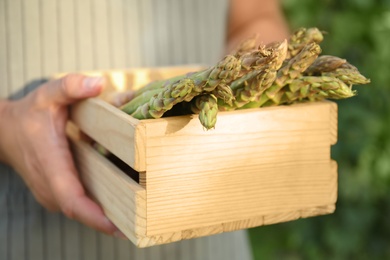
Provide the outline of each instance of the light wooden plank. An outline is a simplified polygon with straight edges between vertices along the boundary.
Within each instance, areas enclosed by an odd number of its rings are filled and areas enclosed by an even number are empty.
[[[183,18],[184,28],[188,28],[184,32],[185,37],[184,38],[185,43],[183,47],[185,54],[185,63],[200,63],[199,54],[200,56],[200,51],[198,47],[199,39],[198,40],[199,35],[196,32],[197,26],[199,25],[199,21],[195,9],[195,5],[196,5],[195,1],[182,1],[183,9]]]
[[[148,235],[173,231],[181,227],[186,229],[204,225],[229,222],[279,212],[290,212],[305,207],[330,204],[337,180],[330,173],[330,103],[318,103],[295,106],[246,111],[221,115],[222,122],[217,130],[199,133],[191,120],[184,122],[158,122],[150,120],[146,123],[147,143],[147,160],[146,179],[148,191]]]
[[[247,219],[230,222],[224,223],[223,222],[223,226],[224,232],[234,231],[249,228],[256,227],[264,225],[264,217],[262,216],[258,216],[260,217],[254,217]]]
[[[222,224],[219,224],[215,225],[198,228],[192,229],[187,229],[182,231],[182,239],[190,239],[205,236],[222,233],[224,230],[223,231],[223,226]]]
[[[173,46],[171,43],[173,41],[172,34],[175,32],[171,29],[170,31],[169,21],[170,22],[167,18],[172,10],[169,10],[169,3],[161,1],[155,1],[153,8],[158,12],[155,12],[155,17],[154,22],[156,30],[156,36],[159,40],[155,43],[156,45],[156,59],[158,66],[168,65],[171,58]]]
[[[321,206],[310,208],[300,210],[300,214],[301,218],[305,218],[322,215],[329,214],[333,213],[335,210],[335,204],[333,204],[329,205]]]
[[[124,2],[123,6],[124,18],[124,26],[125,24],[124,33],[125,46],[126,50],[125,54],[126,60],[126,67],[137,67],[142,66],[141,49],[141,37],[137,37],[141,34],[141,25],[138,0],[123,0]]]
[[[59,38],[58,31],[58,5],[57,1],[41,1],[41,10],[40,14],[42,34],[41,33],[42,51],[42,64],[43,76],[50,76],[56,73],[60,72]]]
[[[58,3],[58,23],[59,45],[60,71],[63,72],[74,72],[76,65],[76,36],[75,27],[76,29],[75,20],[75,1],[69,0],[59,0]]]
[[[331,104],[330,110],[331,109],[330,115],[330,119],[331,139],[331,145],[333,145],[337,143],[338,133],[338,108],[336,103],[332,102],[330,102]]]
[[[184,33],[183,20],[185,19],[183,10],[181,8],[184,1],[176,2],[172,1],[169,5],[169,27],[171,30],[168,35],[173,39],[174,39],[176,35],[185,35]],[[171,65],[184,64],[184,55],[185,55],[183,47],[184,43],[184,40],[172,40],[170,42],[172,51],[170,53],[171,56],[170,61]]]
[[[24,41],[23,41],[25,53],[25,82],[30,82],[37,79],[42,76],[41,57],[42,57],[41,42],[41,30],[40,17],[39,0],[31,0],[27,1],[23,1],[24,30]]]
[[[195,4],[196,15],[198,18],[198,24],[196,33],[198,37],[197,38],[197,45],[199,56],[199,60],[202,64],[206,64],[210,65],[209,60],[208,54],[209,44],[207,38],[207,28],[209,27],[210,21],[207,20],[207,15],[206,13],[201,10],[203,10],[202,5],[208,5],[208,1],[195,1],[196,5]]]
[[[147,129],[147,149],[148,171],[155,171],[168,170],[172,167],[203,167],[204,164],[197,164],[202,160],[209,166],[212,161],[212,167],[223,167],[227,163],[232,167],[239,167],[243,163],[253,163],[261,159],[263,164],[267,161],[273,163],[276,155],[279,157],[285,155],[286,159],[280,161],[295,160],[287,156],[311,159],[321,159],[328,160],[330,156],[329,104],[325,103],[310,104],[253,110],[225,112],[219,113],[216,128],[209,131],[204,131],[199,122],[197,116],[188,116],[146,121]],[[316,147],[318,154],[311,154]]]
[[[147,236],[140,238],[139,239],[138,243],[136,243],[137,246],[141,248],[146,247],[157,245],[170,243],[175,242],[182,240],[182,234],[179,230],[179,232],[172,232],[160,234],[155,235]]]
[[[264,225],[269,225],[284,222],[300,219],[300,213],[297,209],[296,211],[284,212],[283,213],[269,214],[264,216]]]
[[[153,5],[152,0],[141,0],[143,1],[138,1],[140,14],[139,18],[140,18],[141,35],[140,33],[141,40],[141,48],[142,58],[141,62],[143,67],[152,67],[157,66],[156,59],[155,40],[156,42],[156,29],[154,24],[154,20]]]
[[[206,62],[213,64],[219,60],[226,52],[226,42],[227,28],[225,19],[215,19],[215,17],[228,17],[229,13],[229,7],[230,9],[229,1],[219,1],[221,0],[213,1],[208,1],[206,0],[209,10],[215,10],[215,12],[207,12],[207,20],[215,25],[208,27],[208,34],[209,44],[207,50],[206,48],[208,60]]]
[[[0,87],[0,99],[7,98],[9,94],[8,87],[9,84],[8,79],[8,71],[9,69],[7,65],[8,63],[8,54],[9,52],[7,30],[6,21],[8,15],[6,12],[6,1],[0,1],[0,82],[2,82],[2,87]]]
[[[124,6],[123,0],[111,0],[108,6],[108,19],[110,47],[111,68],[115,68],[122,69],[126,67],[126,55],[127,47],[125,47],[125,41],[124,37],[125,26],[130,27],[130,26],[124,24],[123,10]]]
[[[94,25],[92,19],[92,8],[91,1],[75,1],[75,7],[76,11],[75,18],[75,23],[77,24],[76,31],[76,43],[77,67],[75,68],[79,71],[88,70],[92,70],[94,66],[94,48],[93,33]]]
[[[137,171],[145,171],[144,150],[142,146],[142,136],[138,136],[141,131],[137,131],[142,127],[142,124],[140,125],[138,120],[128,116],[114,107],[99,99],[94,98],[75,104],[71,110],[71,120],[76,123],[82,131],[105,147]]]
[[[24,84],[24,67],[23,38],[23,26],[22,9],[22,5],[20,0],[13,1],[7,1],[6,10],[7,14],[6,18],[8,22],[7,23],[7,35],[6,37],[8,41],[8,70],[9,76],[8,80],[8,85],[14,98],[19,98],[23,97],[23,93],[22,88]]]
[[[250,218],[255,216],[271,214],[275,212],[294,211],[298,209],[330,204],[331,196],[335,184],[329,174],[329,163],[314,163],[293,164],[280,167],[250,169],[243,167],[241,171],[234,169],[230,171],[209,171],[202,176],[187,172],[175,172],[174,176],[184,176],[175,178],[171,176],[162,175],[161,178],[170,179],[169,183],[159,185],[151,185],[148,180],[147,186],[148,190],[147,196],[148,204],[148,235],[163,233],[179,229],[190,229],[207,224],[211,225]]]
[[[92,4],[92,17],[93,39],[93,45],[94,51],[93,55],[95,60],[94,69],[107,69],[111,68],[110,45],[109,37],[110,37],[109,33],[108,6],[108,1],[104,0],[95,0],[91,2]]]
[[[75,159],[78,165],[82,181],[88,190],[102,206],[107,216],[133,243],[138,244],[140,236],[144,235],[146,231],[146,191],[139,185],[117,168],[111,164],[108,160],[101,156],[88,145],[82,142],[81,140],[77,141],[73,139]]]

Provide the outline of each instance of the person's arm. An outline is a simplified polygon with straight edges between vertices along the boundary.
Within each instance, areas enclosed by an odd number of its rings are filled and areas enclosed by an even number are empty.
[[[231,0],[230,10],[228,24],[228,30],[227,47],[228,51],[232,50],[242,41],[256,34],[259,34],[259,43],[263,43],[266,44],[275,41],[286,39],[289,35],[289,31],[282,11],[278,0]]]
[[[82,99],[98,95],[102,89],[102,78],[92,78],[74,74],[55,81],[51,81],[43,85],[19,101],[0,101],[0,161],[12,166],[20,175],[38,202],[50,211],[61,211],[68,217],[100,231],[113,235],[124,236],[117,229],[105,216],[100,206],[88,197],[79,179],[71,154],[65,132],[68,115],[68,105]]]

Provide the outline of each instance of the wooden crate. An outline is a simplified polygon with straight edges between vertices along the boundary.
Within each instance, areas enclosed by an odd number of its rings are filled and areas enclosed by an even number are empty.
[[[106,214],[119,229],[138,247],[144,247],[225,232],[294,220],[334,212],[337,195],[337,165],[330,157],[330,149],[337,139],[337,105],[329,101],[219,113],[215,129],[205,132],[196,115],[180,116],[149,120],[137,120],[117,109],[100,98],[92,98],[74,105],[71,111],[71,119],[81,131],[104,146],[134,170],[139,179],[135,180],[109,160],[98,153],[83,139],[72,135],[75,157],[83,182],[87,189],[102,206]],[[184,67],[142,70],[99,72],[107,77],[108,90],[140,87],[148,81],[180,74],[192,69]]]

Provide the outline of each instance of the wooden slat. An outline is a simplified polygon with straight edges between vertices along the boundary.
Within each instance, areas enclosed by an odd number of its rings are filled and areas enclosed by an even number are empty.
[[[137,67],[142,66],[141,49],[141,41],[140,37],[134,37],[140,35],[141,31],[140,21],[139,6],[138,0],[125,0],[123,5],[124,21],[123,20],[124,26],[124,38],[126,51],[125,53],[126,63],[126,67]]]
[[[91,1],[75,1],[75,18],[77,25],[75,29],[76,45],[76,51],[77,55],[76,60],[77,62],[76,67],[77,71],[89,70],[93,69],[94,65],[94,50],[95,46],[93,43],[94,21],[91,19],[93,18]]]
[[[279,161],[294,161],[296,157],[309,160],[330,160],[330,150],[329,110],[330,103],[318,103],[253,110],[244,110],[219,113],[215,129],[208,131],[204,131],[199,122],[197,116],[187,116],[144,121],[147,127],[147,154],[148,166],[147,171],[168,171],[173,167],[177,168],[194,167],[198,169],[207,163],[206,167],[239,167],[244,163],[253,163],[262,159],[262,164],[274,162],[277,155]],[[281,155],[287,158],[280,159]],[[199,160],[204,160],[201,165]],[[313,154],[314,149],[317,153]]]
[[[235,221],[261,215],[267,215],[275,212],[292,211],[332,203],[330,194],[336,184],[329,175],[329,163],[313,163],[315,164],[288,165],[284,167],[260,168],[251,171],[243,167],[242,171],[209,171],[204,173],[213,177],[197,176],[192,172],[177,172],[173,174],[184,176],[173,179],[166,175],[160,176],[171,181],[164,184],[162,180],[159,186],[147,183],[148,219],[148,225],[147,236],[172,231],[179,229],[189,229],[201,226]]]
[[[6,5],[6,1],[0,1],[0,82],[2,82],[3,87],[0,87],[0,99],[4,99],[5,98],[9,95],[7,86],[9,86],[8,79],[8,71],[9,69],[7,65],[8,64],[8,60],[9,48],[8,43],[9,39],[7,33],[7,20]]]
[[[333,213],[335,210],[335,204],[331,204],[329,205],[328,205],[316,207],[304,209],[301,210],[300,213],[301,218],[305,218],[322,215],[329,214]]]
[[[182,239],[190,239],[205,236],[209,235],[218,234],[224,232],[223,226],[222,223],[220,224],[209,226],[199,228],[183,230],[182,233]]]
[[[75,1],[58,1],[59,8],[58,9],[58,16],[59,25],[58,29],[59,33],[59,41],[60,69],[61,72],[73,72],[76,67],[76,48],[75,17]]]
[[[153,236],[148,236],[140,237],[138,242],[136,245],[141,248],[146,247],[157,245],[170,243],[175,242],[182,240],[182,234],[179,230],[179,232],[171,232],[162,234],[158,234]]]
[[[183,47],[185,54],[185,63],[194,62],[200,62],[200,53],[199,46],[197,46],[197,38],[201,36],[193,30],[187,30],[183,30],[183,34],[185,35],[184,39],[185,43]],[[196,28],[199,23],[195,12],[195,8],[196,2],[193,1],[183,2],[183,19],[184,27],[189,28]]]
[[[153,4],[153,0],[144,0],[138,1],[139,9],[139,15],[141,32],[140,37],[141,43],[140,47],[141,47],[142,66],[147,67],[153,67],[157,66],[156,59],[156,50],[155,46],[156,36],[156,31],[154,23]]]
[[[93,54],[94,58],[94,69],[107,69],[111,68],[110,46],[109,33],[108,7],[108,1],[104,0],[95,0],[91,1],[92,5],[92,25],[93,43],[91,47],[95,49]]]
[[[108,6],[108,18],[110,49],[111,64],[111,68],[127,68],[125,54],[127,51],[128,46],[125,46],[124,34],[125,28],[123,27],[131,27],[124,23],[123,10],[125,1],[121,0],[110,0],[110,4]]]
[[[297,209],[296,211],[285,212],[281,213],[271,214],[264,216],[264,225],[269,225],[284,222],[300,219],[300,213]]]
[[[43,76],[49,76],[60,71],[60,56],[58,24],[58,1],[41,1],[40,7],[41,7],[40,17],[41,21],[41,32],[42,64]]]
[[[79,140],[73,140],[75,160],[78,165],[81,178],[84,184],[95,199],[100,202],[106,214],[115,225],[135,244],[139,244],[139,237],[146,233],[146,191],[139,185],[117,168],[111,164],[108,160],[99,155],[93,148]]]
[[[331,103],[330,110],[331,108],[330,116],[330,120],[331,138],[331,145],[333,145],[337,143],[338,133],[338,108],[336,103],[330,102]]]
[[[36,37],[41,35],[40,12],[39,7],[38,0],[32,0],[30,1],[23,1],[24,29],[24,41],[23,41],[25,52],[25,59],[24,64],[26,69],[25,74],[25,81],[28,82],[35,80],[42,76],[42,63],[41,59],[42,55],[41,44],[41,37]]]
[[[188,117],[172,120],[146,121],[147,150],[147,163],[146,174],[148,209],[148,235],[164,233],[182,228],[186,229],[246,219],[256,216],[280,212],[291,212],[298,209],[331,204],[333,191],[338,182],[330,173],[330,103],[320,103],[247,111],[236,113],[221,113],[215,130],[207,132],[200,130],[200,123]]]
[[[8,58],[8,82],[11,93],[15,98],[20,98],[23,96],[23,92],[20,92],[21,87],[23,87],[24,83],[24,71],[25,66],[23,66],[24,62],[23,37],[23,28],[22,9],[22,5],[20,0],[13,1],[7,1],[7,11],[8,13],[6,17],[8,18],[7,28],[7,32]]]
[[[244,229],[261,226],[264,225],[264,217],[262,216],[258,216],[260,217],[254,217],[247,219],[236,221],[231,222],[223,223],[223,227],[225,233],[226,232]]]
[[[172,39],[172,34],[175,33],[174,30],[170,29],[169,25],[170,21],[166,19],[169,15],[171,11],[169,6],[166,2],[160,1],[156,1],[154,4],[154,9],[159,11],[155,13],[154,23],[156,30],[156,37],[160,40],[156,44],[156,59],[159,64],[167,64],[173,54],[175,53],[171,51],[174,49],[171,43]],[[187,39],[184,36],[182,40]]]
[[[92,98],[74,105],[71,110],[71,119],[82,131],[105,147],[137,171],[145,171],[144,150],[142,138],[144,137],[138,135],[141,131],[142,125],[140,125],[138,120],[128,116],[114,107],[101,100],[96,98]]]
[[[170,37],[175,38],[176,33],[183,36],[185,31],[183,25],[185,18],[183,17],[184,13],[182,9],[183,1],[178,2],[172,2],[168,5],[170,10],[168,10],[169,14],[169,28],[171,28],[169,35]],[[185,59],[184,58],[185,53],[183,48],[184,44],[183,45],[181,41],[173,40],[170,43],[172,51],[170,61],[173,64],[184,64]],[[201,37],[200,34],[196,36]],[[201,22],[201,19],[198,20]]]

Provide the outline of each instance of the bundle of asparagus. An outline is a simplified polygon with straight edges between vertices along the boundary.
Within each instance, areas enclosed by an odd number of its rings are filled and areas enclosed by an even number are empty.
[[[354,96],[356,92],[351,87],[357,84],[366,84],[371,81],[363,76],[358,69],[343,59],[329,55],[320,55],[321,49],[319,45],[323,39],[323,33],[316,28],[301,28],[292,34],[288,41],[277,42],[266,45],[256,46],[256,38],[248,39],[238,46],[232,54],[226,56],[214,66],[203,70],[178,76],[170,79],[152,82],[137,91],[134,99],[119,108],[138,119],[159,118],[168,114],[167,112],[178,106],[181,113],[198,113],[200,121],[204,128],[211,129],[216,125],[218,111],[253,108],[276,105],[290,104],[298,102],[315,101],[326,99],[341,99]]]

